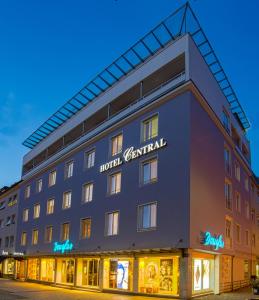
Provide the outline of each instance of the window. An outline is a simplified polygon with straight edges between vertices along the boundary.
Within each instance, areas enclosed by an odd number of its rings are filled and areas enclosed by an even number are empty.
[[[123,135],[121,134],[120,134],[116,136],[111,139],[111,152],[112,156],[114,156],[122,152]]]
[[[88,183],[84,185],[83,188],[83,203],[91,202],[93,198],[93,183]]]
[[[11,217],[11,224],[15,224],[15,217],[16,217],[14,213]]]
[[[225,224],[226,228],[225,230],[226,244],[226,248],[232,248],[232,219],[228,217],[226,217]]]
[[[250,217],[250,209],[248,201],[245,201],[245,214],[247,219],[251,218]]]
[[[249,190],[249,179],[247,175],[245,175],[245,188],[248,192]]]
[[[36,192],[39,193],[42,191],[42,187],[43,183],[42,179],[38,179],[36,182]]]
[[[5,248],[9,248],[9,236],[8,236],[6,237],[5,238]]]
[[[237,192],[236,191],[235,196],[236,209],[240,214],[241,212],[241,196],[239,192]]]
[[[51,171],[49,175],[49,185],[50,187],[55,185],[56,183],[56,173],[57,175],[56,170],[53,171]]]
[[[239,243],[240,245],[241,241],[241,226],[238,224],[236,224],[236,239],[237,243]]]
[[[226,208],[231,210],[232,208],[232,187],[230,182],[226,181],[225,182],[225,194]]]
[[[67,163],[66,162],[65,169],[65,178],[69,178],[73,176],[74,163],[75,162],[71,161]]]
[[[29,209],[24,209],[23,212],[23,222],[28,222],[29,214]]]
[[[251,219],[254,224],[255,224],[255,210],[253,207],[251,210]]]
[[[11,216],[8,216],[6,220],[6,224],[4,225],[8,226],[11,225]]]
[[[119,193],[121,190],[121,172],[117,172],[119,173],[115,173],[111,175],[109,175],[109,179],[108,182],[109,186],[108,191],[110,195]]]
[[[21,239],[21,245],[24,246],[26,245],[27,241],[27,233],[26,232],[22,232]]]
[[[47,215],[53,214],[54,213],[54,209],[55,201],[54,199],[49,199],[47,202],[47,213],[46,211]]]
[[[34,213],[33,218],[36,219],[40,217],[40,204],[35,204],[34,207]]]
[[[157,158],[147,161],[143,162],[142,165],[142,183],[145,184],[149,183],[154,182],[157,180]]]
[[[26,199],[30,197],[30,185],[28,185],[27,187],[26,185],[25,192],[25,197]]]
[[[63,200],[62,209],[67,209],[71,207],[71,202],[72,192],[70,191],[66,192],[63,194]]]
[[[106,216],[106,221],[105,219],[106,227],[106,235],[109,236],[117,235],[118,234],[119,218],[119,212],[114,212],[110,213],[107,213]]]
[[[81,239],[86,239],[90,238],[91,234],[91,218],[86,218],[81,220]]]
[[[53,226],[47,226],[45,230],[45,241],[46,243],[50,243],[52,242],[53,230]]]
[[[230,176],[231,176],[231,156],[229,148],[225,147],[224,150],[224,155],[225,169],[226,173]]]
[[[62,223],[61,230],[61,240],[64,241],[69,240],[70,228],[70,224],[68,223],[64,223],[63,225]]]
[[[230,120],[229,116],[225,110],[223,110],[223,125],[225,129],[226,129],[229,134],[230,132]]]
[[[249,244],[249,232],[247,229],[245,232],[245,245],[248,246]]]
[[[251,242],[253,247],[257,246],[256,245],[256,238],[255,234],[252,234],[252,237]]]
[[[144,142],[149,140],[157,136],[158,134],[158,115],[156,115],[152,117],[144,121],[143,120],[142,127],[142,139]]]
[[[9,242],[9,246],[11,249],[14,245],[14,236],[10,236]]]
[[[32,245],[37,245],[38,243],[38,235],[39,233],[37,229],[35,230],[33,230],[32,235]]]
[[[234,166],[235,173],[235,177],[239,182],[241,177],[240,166],[239,164],[236,160]]]
[[[138,229],[141,230],[145,230],[152,229],[156,228],[157,222],[157,204],[155,203],[152,203],[148,204],[139,206],[138,211]]]
[[[95,150],[92,150],[85,153],[85,168],[88,169],[94,166],[95,160]]]

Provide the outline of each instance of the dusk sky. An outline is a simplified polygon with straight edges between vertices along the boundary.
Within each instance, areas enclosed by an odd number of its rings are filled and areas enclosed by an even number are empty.
[[[9,185],[21,178],[22,157],[29,150],[21,144],[31,133],[93,77],[163,19],[186,1],[171,0],[69,0],[28,0],[24,1],[16,0],[2,1],[0,3],[0,138],[0,186]],[[259,176],[259,98],[257,90],[258,84],[259,56],[259,21],[258,17],[259,1],[223,0],[214,1],[208,0],[194,0],[190,3],[217,55],[251,123],[251,128],[248,133],[251,144],[253,170]]]

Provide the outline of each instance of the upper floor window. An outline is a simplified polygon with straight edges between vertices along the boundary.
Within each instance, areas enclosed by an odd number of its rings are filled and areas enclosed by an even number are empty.
[[[225,147],[224,150],[224,156],[225,170],[228,175],[231,176],[231,156],[230,149],[227,147]]]
[[[10,248],[14,247],[14,236],[10,236],[9,246]]]
[[[223,125],[225,129],[226,129],[229,134],[230,132],[230,120],[229,116],[225,110],[223,110]]]
[[[118,211],[116,212],[107,213],[105,217],[106,218],[105,221],[106,229],[105,231],[107,236],[111,236],[116,235],[118,234],[119,220],[119,213]]]
[[[239,192],[236,192],[235,195],[236,209],[240,214],[241,211],[241,196]]]
[[[37,245],[38,244],[38,240],[39,232],[36,228],[34,231],[33,229],[32,236],[32,245]]]
[[[70,191],[66,192],[63,195],[63,200],[62,209],[67,209],[71,207],[72,192]]]
[[[53,226],[47,226],[45,230],[45,241],[46,243],[50,243],[52,242],[53,230]]]
[[[235,177],[239,182],[241,177],[240,166],[239,164],[236,160],[234,166],[235,173]]]
[[[67,162],[65,166],[65,177],[66,179],[71,177],[73,176],[74,162],[75,161],[69,161],[71,162]]]
[[[54,199],[49,199],[47,202],[47,213],[46,211],[47,215],[53,214],[54,213],[54,209],[55,201]]]
[[[25,198],[29,198],[30,196],[30,194],[31,188],[29,184],[27,187],[26,185],[25,192]]]
[[[138,229],[141,230],[155,229],[157,225],[157,204],[155,203],[150,203],[148,204],[142,205],[138,207]]]
[[[157,180],[157,162],[158,164],[157,158],[153,158],[153,159],[146,161],[142,163],[142,183],[145,184],[149,183],[154,182]]]
[[[108,191],[110,195],[116,194],[120,192],[121,190],[121,172],[118,172],[111,175],[109,175],[108,180]]]
[[[226,180],[225,183],[225,196],[226,208],[231,210],[232,208],[232,186],[230,182]]]
[[[252,241],[252,247],[255,247],[256,245],[256,238],[255,234],[252,234],[251,243]]]
[[[56,177],[57,173],[56,170],[54,170],[50,172],[49,175],[49,186],[52,186],[56,184]]]
[[[253,207],[251,210],[251,219],[254,224],[255,224],[255,210]]]
[[[40,217],[40,204],[35,204],[34,207],[34,211],[33,218],[36,219]]]
[[[21,246],[25,246],[27,242],[27,233],[26,232],[22,232],[21,239]]]
[[[245,201],[245,210],[246,218],[249,219],[250,217],[250,209],[248,201]]]
[[[39,193],[42,191],[43,184],[43,180],[42,179],[38,179],[36,182],[36,192]]]
[[[87,168],[88,169],[93,167],[95,163],[95,150],[92,150],[85,153],[85,168]]]
[[[112,156],[114,156],[122,152],[123,135],[121,134],[119,134],[117,135],[113,137],[112,136],[111,143],[111,152]]]
[[[236,242],[239,243],[241,242],[241,229],[239,224],[236,224]]]
[[[29,216],[29,209],[24,209],[23,212],[23,222],[28,222]]]
[[[158,136],[158,115],[156,115],[142,122],[142,139],[144,142],[149,140],[157,136]]]
[[[83,186],[83,203],[91,202],[93,198],[93,183],[88,183],[84,185]]]
[[[5,248],[8,248],[9,246],[9,236],[5,237]]]
[[[225,224],[225,231],[226,243],[226,247],[228,248],[232,248],[232,219],[228,217],[226,217]]]
[[[90,238],[91,234],[91,218],[84,218],[86,219],[81,219],[81,239],[86,239]]]
[[[69,240],[70,230],[70,225],[69,223],[65,223],[61,225],[61,240],[64,241]]]
[[[245,175],[245,188],[248,192],[249,190],[249,179],[247,175]]]

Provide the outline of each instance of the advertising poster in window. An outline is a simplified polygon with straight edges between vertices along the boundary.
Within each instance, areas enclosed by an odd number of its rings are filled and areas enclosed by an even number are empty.
[[[171,259],[161,259],[160,262],[160,290],[162,291],[171,292],[173,283],[172,281],[173,269],[173,260]]]
[[[202,277],[203,285],[203,289],[209,289],[210,285],[210,261],[208,260],[203,260],[203,279]]]
[[[127,290],[128,288],[129,269],[129,261],[118,261],[117,268],[117,288],[123,289]]]
[[[197,259],[195,259],[194,262],[194,270],[193,283],[193,287],[194,291],[199,291],[201,290],[201,286],[202,280],[201,282],[202,271],[202,267],[201,260]]]

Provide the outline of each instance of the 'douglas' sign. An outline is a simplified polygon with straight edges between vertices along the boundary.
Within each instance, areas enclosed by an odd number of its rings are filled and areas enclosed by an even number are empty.
[[[124,163],[130,162],[130,161],[159,149],[164,147],[168,144],[164,138],[161,138],[161,139],[146,145],[140,148],[136,149],[133,146],[126,149],[123,153],[122,157],[119,157],[115,159],[100,166],[100,171],[101,173],[108,170],[118,166]]]
[[[224,243],[223,236],[221,235],[213,235],[209,232],[208,231],[204,233],[203,240],[203,245],[208,246],[213,246],[215,250],[218,250],[220,248],[224,248]]]

